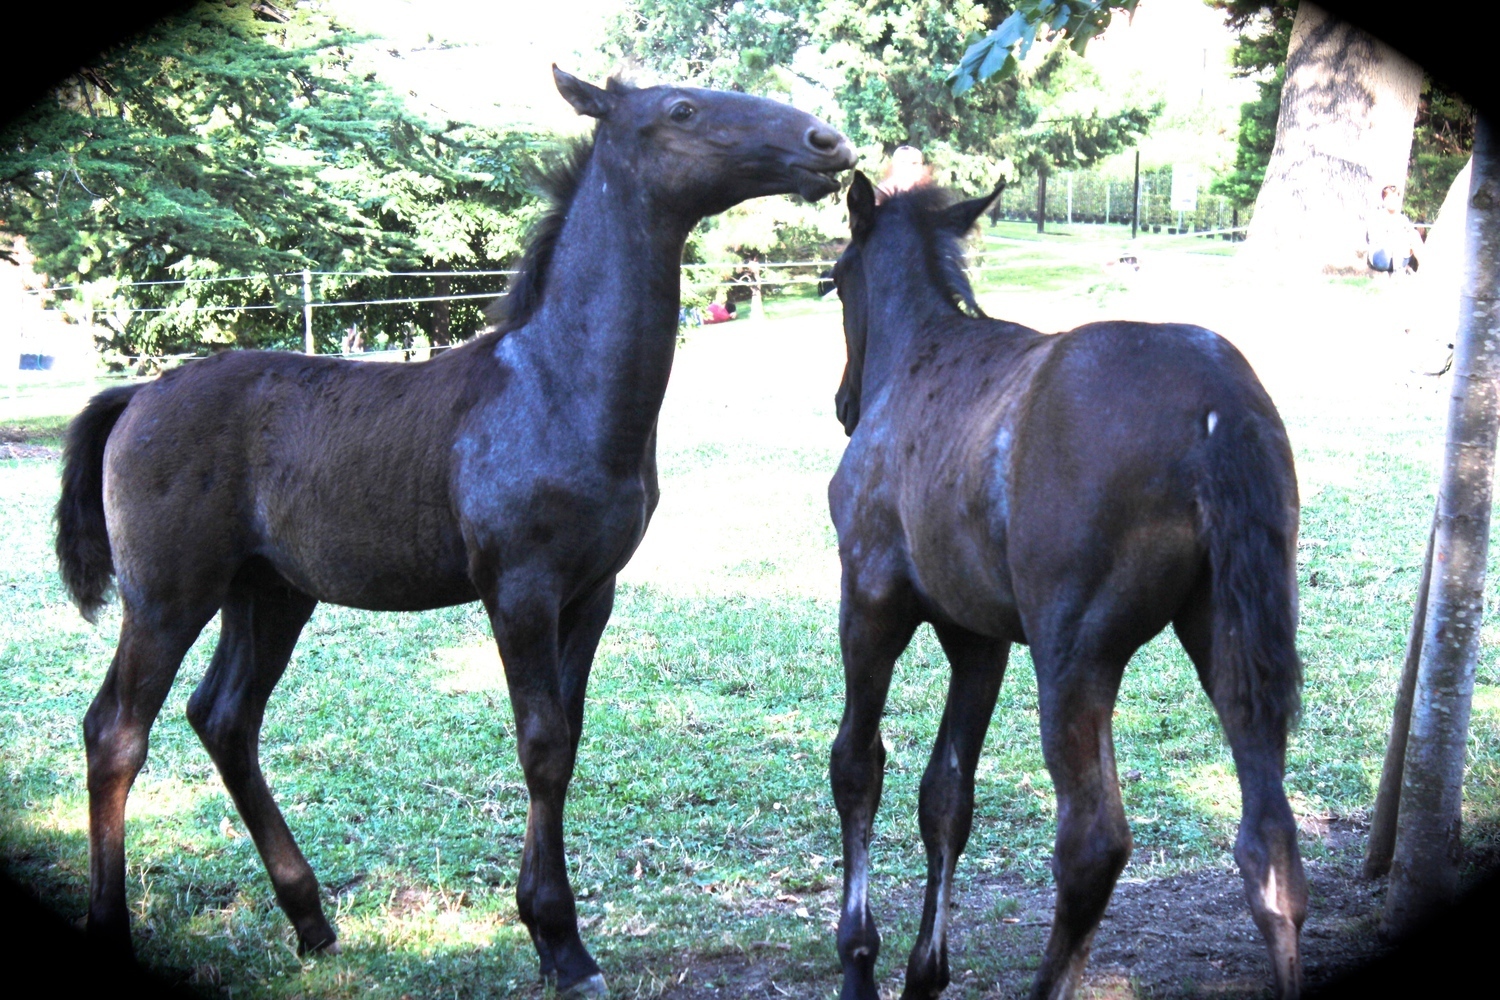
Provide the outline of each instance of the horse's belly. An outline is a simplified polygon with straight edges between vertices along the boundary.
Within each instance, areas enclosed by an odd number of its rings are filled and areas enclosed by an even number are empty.
[[[289,582],[320,601],[370,610],[422,610],[473,601],[479,597],[469,577],[466,554],[457,525],[433,525],[416,517],[403,523],[355,524],[345,521],[319,525],[305,521],[290,530],[272,533],[262,553]]]
[[[917,587],[932,611],[955,624],[981,635],[1022,642],[1022,628],[1010,579],[1003,557],[998,557],[986,546],[965,543],[970,539],[954,537],[945,545],[920,547],[911,552]]]

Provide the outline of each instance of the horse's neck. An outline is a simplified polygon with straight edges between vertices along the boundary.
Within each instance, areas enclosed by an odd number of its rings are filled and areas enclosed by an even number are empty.
[[[952,316],[953,307],[927,277],[924,268],[913,268],[894,273],[882,278],[878,291],[867,279],[868,317],[862,383],[864,396],[871,398],[882,389],[893,373],[910,363],[906,359],[926,338],[936,335],[933,328]]]
[[[573,200],[549,266],[542,303],[527,326],[535,330],[528,347],[577,401],[578,409],[594,425],[607,460],[624,465],[638,463],[652,446],[656,421],[666,389],[676,343],[680,297],[679,271],[686,234],[697,219],[675,219],[650,203],[632,171],[595,162],[590,164]]]

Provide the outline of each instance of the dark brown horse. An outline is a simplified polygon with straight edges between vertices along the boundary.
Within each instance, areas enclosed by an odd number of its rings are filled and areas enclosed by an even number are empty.
[[[187,711],[235,801],[305,951],[334,948],[336,936],[320,905],[317,879],[293,840],[258,765],[258,739],[264,708],[317,601],[397,612],[483,600],[503,659],[530,805],[516,900],[543,967],[562,992],[602,995],[604,979],[580,939],[563,850],[563,801],[573,771],[591,662],[612,607],[615,579],[641,539],[657,500],[655,428],[676,345],[681,251],[698,220],[754,196],[796,192],[814,200],[837,190],[834,174],[853,165],[853,152],[837,131],[788,105],[738,94],[672,87],[592,86],[555,70],[559,90],[578,112],[598,119],[593,139],[558,180],[559,204],[534,239],[506,302],[500,329],[425,364],[383,365],[265,352],[228,352],[178,369],[149,384],[99,394],[69,427],[57,545],[64,580],[83,613],[91,617],[117,575],[124,615],[118,651],[85,721],[90,805],[90,936],[128,950],[124,839],[125,797],[147,753],[148,733],[187,649],[217,611],[222,638]]]
[[[951,664],[950,690],[937,741],[920,787],[920,827],[929,861],[922,927],[908,963],[903,998],[934,998],[949,982],[946,942],[954,867],[970,833],[976,767],[1012,643],[1028,643],[1037,672],[1043,751],[1058,794],[1055,921],[1032,992],[1038,998],[1068,997],[1077,986],[1093,936],[1132,846],[1115,771],[1110,717],[1124,668],[1137,649],[1171,623],[1196,668],[1231,744],[1244,802],[1236,852],[1254,917],[1269,946],[1278,993],[1287,998],[1299,990],[1298,940],[1307,894],[1283,778],[1287,732],[1300,700],[1294,556],[1299,505],[1292,460],[1282,422],[1246,361],[1226,340],[1197,326],[1109,322],[1051,336],[982,315],[962,271],[961,242],[993,197],[951,204],[943,191],[918,189],[877,206],[869,182],[858,174],[848,197],[853,239],[837,265],[849,359],[836,407],[851,440],[829,490],[843,570],[840,626],[847,704],[832,754],[831,777],[843,833],[845,884],[838,938],[846,1000],[874,1000],[879,938],[868,902],[868,844],[881,790],[884,757],[879,726],[894,663],[921,622],[931,623]]]

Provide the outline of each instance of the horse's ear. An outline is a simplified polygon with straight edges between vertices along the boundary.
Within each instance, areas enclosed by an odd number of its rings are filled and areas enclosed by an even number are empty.
[[[967,235],[982,214],[988,209],[1004,190],[1006,183],[1003,178],[995,190],[986,195],[954,204],[944,211],[942,224],[944,228],[961,236]]]
[[[606,117],[615,105],[616,97],[608,91],[594,86],[571,75],[553,64],[552,70],[556,85],[560,93],[579,114],[601,119]]]
[[[866,175],[856,169],[847,198],[852,237],[855,242],[863,242],[868,236],[873,226],[876,202],[874,189]]]

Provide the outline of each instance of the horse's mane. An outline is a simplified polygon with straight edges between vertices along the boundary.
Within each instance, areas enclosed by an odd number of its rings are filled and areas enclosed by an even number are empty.
[[[491,322],[493,331],[502,335],[525,324],[540,304],[545,287],[548,270],[570,206],[578,191],[594,149],[594,140],[591,136],[571,141],[557,161],[538,170],[535,182],[550,202],[548,209],[532,226],[522,258],[505,294],[494,299],[484,310],[485,318]]]
[[[982,317],[986,315],[977,303],[972,286],[965,273],[964,241],[968,233],[955,233],[950,226],[944,225],[944,216],[947,209],[961,199],[958,193],[937,186],[924,184],[894,195],[882,204],[878,211],[898,214],[920,233],[924,250],[923,257],[931,278],[958,312],[973,317]]]

